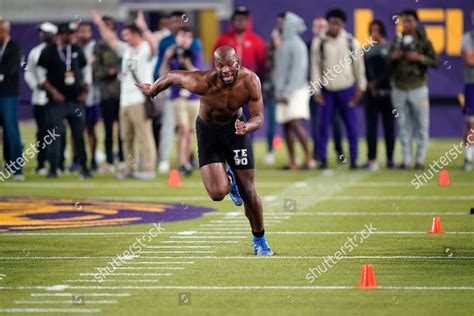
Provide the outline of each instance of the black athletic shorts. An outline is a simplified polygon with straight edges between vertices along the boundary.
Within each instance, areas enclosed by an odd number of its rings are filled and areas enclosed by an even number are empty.
[[[201,167],[213,163],[225,163],[226,160],[232,169],[255,169],[252,144],[250,135],[236,135],[235,130],[235,121],[225,125],[218,125],[203,121],[198,117],[196,121],[196,129],[198,149],[199,165]],[[246,119],[242,116],[240,120],[244,121]]]

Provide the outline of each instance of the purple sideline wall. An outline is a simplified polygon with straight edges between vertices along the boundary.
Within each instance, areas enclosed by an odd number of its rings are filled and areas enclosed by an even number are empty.
[[[393,36],[395,27],[391,17],[404,8],[410,7],[431,8],[446,8],[445,1],[435,0],[424,0],[417,3],[411,0],[400,0],[395,3],[389,3],[383,0],[363,0],[359,1],[339,0],[334,1],[324,0],[313,2],[306,0],[278,0],[266,1],[235,0],[235,6],[247,6],[251,11],[254,18],[254,30],[267,40],[274,25],[276,15],[280,12],[290,10],[302,16],[306,21],[309,30],[304,34],[304,40],[309,41],[311,37],[310,28],[312,19],[316,16],[324,15],[327,9],[338,6],[344,8],[348,13],[347,29],[351,32],[353,31],[353,17],[350,12],[357,8],[369,8],[373,10],[375,17],[383,20],[387,25],[389,37]],[[430,71],[430,90],[432,95],[447,95],[454,96],[461,92],[463,87],[462,70],[462,59],[457,56],[446,56],[443,52],[440,56],[441,66],[438,70]],[[430,134],[434,137],[460,137],[462,133],[463,122],[460,107],[454,105],[432,106]],[[38,34],[34,27],[42,20],[34,23],[13,23],[12,28],[12,37],[20,42],[25,56],[38,42]],[[27,119],[32,117],[30,104],[29,100],[31,93],[23,79],[23,73],[21,77],[20,115],[21,119]],[[474,7],[471,1],[452,1],[448,8],[461,8],[464,13],[464,28],[470,25],[469,16]],[[364,122],[362,108],[359,117],[360,135],[364,135]],[[227,31],[229,25],[228,21],[222,21],[221,26],[221,32]],[[445,61],[449,62],[451,69],[442,66]],[[264,136],[265,128],[255,136]],[[98,38],[97,30],[94,30],[94,37]]]

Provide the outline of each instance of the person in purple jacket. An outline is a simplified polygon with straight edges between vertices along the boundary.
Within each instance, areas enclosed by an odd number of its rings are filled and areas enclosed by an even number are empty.
[[[200,103],[198,95],[191,93],[187,90],[172,85],[170,98],[173,104],[178,132],[178,142],[177,146],[178,150],[179,170],[182,175],[191,176],[193,167],[190,160],[192,160],[194,124],[198,115]],[[163,62],[160,68],[160,75],[162,76],[172,70],[185,70],[194,71],[203,69],[203,63],[201,51],[191,49],[194,38],[192,29],[186,25],[178,29],[175,38],[175,45],[170,46],[165,53]]]

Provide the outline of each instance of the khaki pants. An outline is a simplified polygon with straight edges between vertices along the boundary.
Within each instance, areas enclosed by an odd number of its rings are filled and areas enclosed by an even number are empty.
[[[175,114],[176,125],[180,126],[184,126],[190,128],[193,132],[195,128],[195,123],[199,112],[200,104],[200,100],[189,100],[183,97],[179,97],[173,101],[174,110]]]
[[[130,172],[134,170],[134,166],[138,164],[139,159],[134,153],[134,141],[137,140],[139,148],[139,157],[143,159],[142,171],[155,171],[156,155],[156,150],[153,138],[152,129],[152,121],[146,117],[145,107],[143,103],[138,105],[128,106],[120,108],[120,127],[124,156],[127,166],[127,171]]]

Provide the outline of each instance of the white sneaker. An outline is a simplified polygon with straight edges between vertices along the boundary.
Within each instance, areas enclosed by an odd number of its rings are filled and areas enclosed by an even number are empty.
[[[264,156],[263,163],[266,165],[274,165],[275,163],[275,157],[273,153],[274,152],[269,152]]]
[[[464,162],[464,170],[468,172],[471,172],[473,170],[472,161],[466,160]]]
[[[379,167],[378,162],[369,162],[368,165],[368,169],[373,172],[377,172],[379,169]]]
[[[156,177],[156,173],[153,171],[142,171],[140,172],[135,172],[133,175],[134,178],[141,180],[152,180]]]
[[[14,181],[25,181],[25,176],[22,174],[15,174],[13,177]]]
[[[47,168],[43,168],[45,167],[42,168],[37,171],[38,175],[45,176],[49,173],[48,172]]]
[[[102,165],[101,165],[99,169],[99,174],[114,174],[115,172],[115,166],[111,164],[107,163],[106,163]]]
[[[168,174],[170,169],[170,166],[169,161],[160,161],[158,167],[158,173],[161,174]]]

